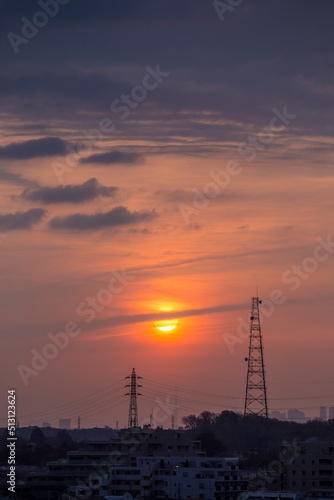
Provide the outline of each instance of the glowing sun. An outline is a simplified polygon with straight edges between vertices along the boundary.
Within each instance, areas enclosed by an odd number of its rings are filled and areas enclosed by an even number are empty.
[[[155,327],[159,330],[163,332],[169,332],[175,329],[178,323],[178,319],[168,319],[164,320],[159,320],[154,322]],[[171,309],[166,307],[162,308],[159,309],[163,312],[167,312],[171,311]]]
[[[155,325],[157,329],[164,332],[168,332],[174,330],[176,327],[178,323],[178,320],[176,319],[174,320],[163,320],[155,322]]]

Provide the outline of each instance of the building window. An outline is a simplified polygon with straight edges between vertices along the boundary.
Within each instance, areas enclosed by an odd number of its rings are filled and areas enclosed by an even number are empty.
[[[319,459],[319,464],[324,465],[324,464],[328,465],[332,465],[332,459]]]
[[[330,470],[319,470],[319,475],[325,476],[329,476],[333,474],[331,473],[334,471]]]
[[[329,488],[333,487],[333,482],[331,481],[319,481],[319,487],[322,487]]]

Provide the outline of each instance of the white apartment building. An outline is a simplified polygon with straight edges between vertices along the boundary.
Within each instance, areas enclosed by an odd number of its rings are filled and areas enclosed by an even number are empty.
[[[130,467],[113,467],[109,481],[108,494],[118,496],[129,493],[134,497],[146,499],[194,499],[217,500],[235,500],[239,494],[247,489],[247,480],[240,472],[237,458],[183,457],[137,457],[137,465]]]

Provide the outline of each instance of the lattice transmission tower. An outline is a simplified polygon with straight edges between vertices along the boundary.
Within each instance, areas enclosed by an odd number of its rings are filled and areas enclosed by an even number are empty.
[[[131,379],[129,384],[124,387],[130,387],[130,392],[125,394],[126,396],[130,396],[129,410],[128,421],[128,428],[134,427],[138,427],[138,415],[137,400],[137,396],[142,396],[137,390],[142,386],[137,383],[137,379],[142,379],[142,377],[136,375],[135,369],[134,367],[132,371],[131,376],[124,377],[127,379]]]
[[[252,309],[250,319],[250,329],[249,356],[244,360],[248,361],[248,365],[246,391],[244,412],[244,416],[253,415],[263,416],[268,418],[268,413],[267,398],[263,351],[262,337],[260,321],[259,305],[263,302],[257,297],[252,297]]]

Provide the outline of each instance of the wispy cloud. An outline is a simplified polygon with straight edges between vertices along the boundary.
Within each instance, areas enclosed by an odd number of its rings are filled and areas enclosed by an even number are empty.
[[[20,197],[27,201],[41,202],[45,204],[73,203],[73,204],[86,202],[97,198],[101,196],[106,197],[113,197],[120,188],[112,186],[110,187],[104,186],[98,182],[96,178],[92,178],[80,185],[71,185],[52,187],[42,187],[38,189],[26,189],[21,193]]]
[[[102,153],[94,154],[88,157],[80,159],[80,163],[93,163],[109,165],[110,164],[127,164],[131,165],[139,163],[144,161],[144,157],[140,154],[133,152],[123,152],[115,150],[114,151]]]
[[[67,142],[57,137],[45,137],[40,139],[35,139],[22,142],[11,143],[0,148],[0,159],[12,159],[17,160],[51,156],[66,155],[66,150]]]
[[[154,210],[150,211],[132,212],[123,206],[114,207],[111,211],[104,213],[99,213],[90,215],[84,214],[73,214],[62,218],[60,217],[56,217],[51,220],[49,224],[52,229],[79,230],[81,231],[90,230],[90,231],[110,227],[120,226],[133,224],[137,224],[143,221],[147,221],[155,219],[158,215]]]
[[[34,225],[38,224],[47,213],[47,211],[43,209],[39,208],[35,208],[24,212],[19,211],[15,213],[11,213],[0,215],[0,229],[8,231],[15,230],[29,229]]]
[[[161,312],[141,314],[117,316],[106,318],[96,319],[92,325],[84,328],[87,330],[94,330],[114,326],[114,327],[160,320],[166,320],[170,319],[200,316],[220,313],[225,312],[247,310],[249,309],[249,303],[241,304],[234,304],[220,305],[213,307],[202,308],[168,312]],[[119,334],[105,334],[111,337]]]

